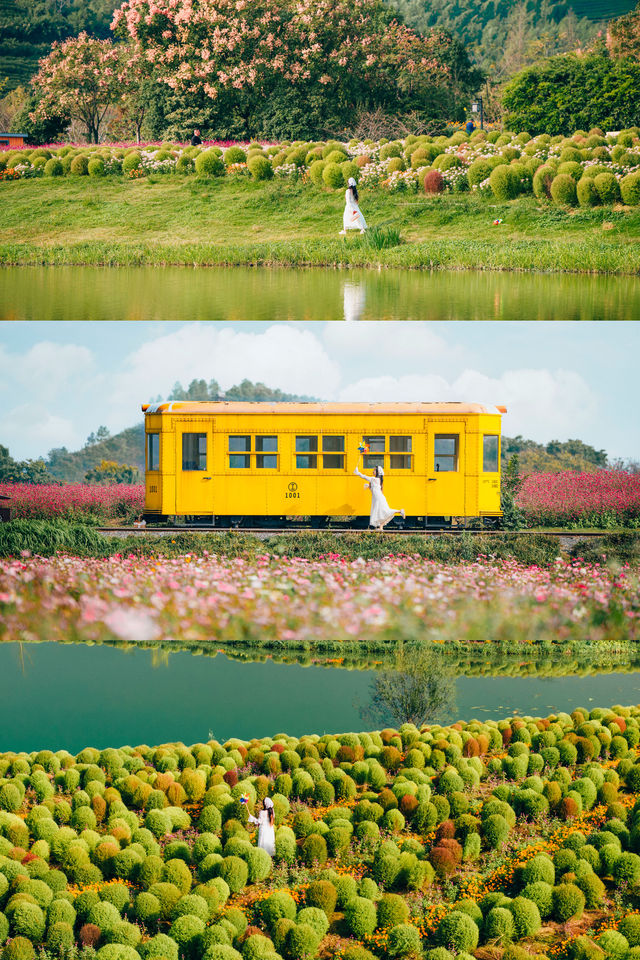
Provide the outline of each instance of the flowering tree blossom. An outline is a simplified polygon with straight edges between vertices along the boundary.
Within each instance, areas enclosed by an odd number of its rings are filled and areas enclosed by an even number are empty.
[[[245,0],[126,0],[115,13],[112,25],[116,35],[137,45],[156,69],[158,78],[170,87],[182,105],[192,104],[192,116],[214,107],[217,116],[238,112],[248,121],[256,107],[265,109],[265,100],[279,96],[298,106],[304,101],[307,110],[314,110],[319,98],[330,104],[334,115],[343,115],[357,105],[368,107],[383,104],[394,110],[404,100],[427,102],[433,89],[447,80],[447,73],[438,54],[443,38],[439,33],[423,37],[394,20],[383,0]]]
[[[41,94],[41,98],[32,116],[33,120],[45,118],[63,111],[72,119],[78,120],[85,125],[90,141],[98,143],[100,127],[117,94],[118,74],[118,51],[111,41],[92,39],[83,31],[78,37],[54,44],[49,55],[41,60],[34,84]]]

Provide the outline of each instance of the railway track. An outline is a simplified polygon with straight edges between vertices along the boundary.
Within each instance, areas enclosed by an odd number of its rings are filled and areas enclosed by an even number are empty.
[[[367,532],[346,527],[329,527],[318,529],[302,526],[273,528],[259,527],[218,528],[207,525],[182,525],[180,526],[151,526],[143,528],[127,527],[97,527],[98,531],[107,536],[143,536],[150,535],[160,537],[174,536],[181,533],[210,533],[249,534],[262,539],[278,535],[296,533],[331,533],[339,536],[346,533]],[[511,531],[448,529],[439,529],[428,530],[412,528],[402,528],[390,527],[382,534],[417,535],[426,537],[441,536],[458,537],[465,533],[474,536],[499,536],[506,531],[513,536],[526,537],[541,534],[558,539],[563,547],[571,547],[580,540],[602,538],[611,531],[548,531],[529,530]]]

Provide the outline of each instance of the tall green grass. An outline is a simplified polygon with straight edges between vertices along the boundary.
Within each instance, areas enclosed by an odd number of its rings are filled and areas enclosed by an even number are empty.
[[[268,553],[276,556],[315,559],[337,554],[348,559],[376,559],[391,555],[416,555],[429,560],[450,563],[474,561],[480,554],[514,559],[527,564],[549,564],[555,560],[561,550],[558,539],[544,534],[519,535],[508,533],[486,536],[459,535],[379,534],[372,532],[350,532],[340,535],[329,532],[295,532],[269,536],[264,539],[241,532],[176,532],[174,536],[132,535],[125,537],[105,536],[89,525],[59,521],[31,520],[15,520],[0,526],[0,557],[20,556],[24,551],[46,557],[62,552],[83,557],[105,557],[117,554],[131,554],[141,556],[178,556],[188,553],[202,554],[206,552],[231,557],[254,557]],[[640,532],[610,535],[598,541],[583,541],[572,548],[571,555],[598,562],[603,560],[640,563]]]

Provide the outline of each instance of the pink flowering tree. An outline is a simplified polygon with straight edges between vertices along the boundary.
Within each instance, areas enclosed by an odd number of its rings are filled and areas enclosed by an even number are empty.
[[[39,70],[33,82],[39,93],[39,102],[32,116],[34,121],[64,112],[71,120],[76,119],[85,125],[89,141],[99,142],[100,128],[108,111],[118,96],[118,68],[119,52],[110,40],[92,39],[84,31],[78,37],[54,44],[50,53],[40,61]]]
[[[407,104],[425,106],[435,89],[447,83],[447,71],[439,54],[442,36],[423,37],[396,22],[384,0],[140,0],[126,0],[114,15],[113,25],[116,35],[138,47],[173,93],[175,121],[185,129],[197,122],[221,134],[257,132],[265,123],[281,136],[292,135],[292,125],[304,136],[346,123],[355,109],[381,106],[403,110]]]

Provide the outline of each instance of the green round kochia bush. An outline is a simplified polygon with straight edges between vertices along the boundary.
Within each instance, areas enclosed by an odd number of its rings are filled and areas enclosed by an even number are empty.
[[[337,890],[333,883],[327,880],[315,880],[310,883],[306,890],[305,899],[306,905],[320,908],[324,911],[327,917],[331,917],[335,910],[337,899]]]
[[[516,931],[518,938],[525,938],[533,935],[540,929],[541,923],[540,913],[537,906],[534,902],[523,896],[519,896],[513,899],[509,907],[513,917]]]
[[[382,928],[389,928],[398,924],[407,922],[409,918],[409,908],[404,898],[397,894],[388,893],[383,895],[378,904],[378,926]]]
[[[516,198],[521,191],[521,183],[517,172],[511,166],[503,165],[494,168],[490,176],[490,183],[491,189],[495,198],[502,201],[506,201]]]
[[[523,884],[529,884],[539,881],[543,881],[551,885],[555,884],[555,868],[552,859],[547,855],[542,853],[534,856],[522,867],[521,874]]]
[[[160,932],[150,939],[140,944],[139,949],[140,954],[144,960],[154,960],[162,958],[165,960],[178,960],[179,953],[177,942],[167,935]]]
[[[640,879],[640,856],[634,853],[626,852],[620,855],[615,861],[613,867],[613,877],[619,883],[626,883],[631,886],[637,883]]]
[[[640,946],[640,915],[636,914],[630,914],[622,919],[618,925],[618,930],[626,939],[630,947]]]
[[[592,207],[599,203],[600,198],[593,179],[588,177],[583,177],[578,181],[576,189],[578,202],[581,207]]]
[[[116,943],[109,943],[99,949],[97,953],[98,960],[139,960],[140,956],[134,948],[127,945]]]
[[[69,901],[61,899],[52,900],[47,909],[47,923],[50,924],[58,922],[64,922],[74,926],[76,919],[76,911]]]
[[[329,923],[326,913],[322,910],[316,907],[304,907],[298,913],[296,920],[297,923],[303,923],[307,924],[313,928],[321,940],[325,935],[329,928]]]
[[[46,924],[45,916],[41,908],[35,903],[24,901],[18,903],[13,910],[10,919],[10,924],[12,936],[22,936],[26,937],[33,942],[38,942],[43,938]]]
[[[142,923],[146,925],[153,924],[159,919],[161,912],[161,905],[159,899],[152,894],[143,891],[135,898],[134,909],[135,917]]]
[[[236,856],[229,856],[224,858],[220,866],[219,875],[227,884],[232,894],[237,894],[246,886],[249,874],[248,867],[245,861]]]
[[[323,836],[316,833],[311,833],[305,838],[302,845],[302,856],[305,863],[309,866],[316,864],[324,865],[328,858],[327,844]]]
[[[640,173],[636,172],[628,175],[623,178],[620,183],[620,189],[622,201],[628,205],[636,205],[640,203]],[[636,764],[632,770],[640,770]]]
[[[554,201],[566,205],[574,205],[577,199],[576,188],[576,183],[573,177],[568,174],[559,174],[555,176],[551,185],[551,196]]]
[[[105,175],[105,167],[103,159],[98,157],[95,157],[90,160],[88,164],[88,172],[89,176],[97,177],[101,177]]]
[[[10,943],[5,946],[2,953],[3,960],[34,960],[35,956],[35,951],[33,945],[30,940],[22,936],[17,936],[12,939]]]
[[[482,836],[486,843],[490,848],[497,849],[506,841],[510,831],[509,825],[502,815],[497,813],[489,816],[482,822]]]
[[[533,179],[533,193],[539,199],[547,199],[551,197],[551,186],[555,173],[554,167],[544,164],[536,170]]]
[[[589,873],[576,879],[576,884],[581,890],[585,897],[585,904],[588,909],[595,909],[599,907],[602,902],[606,889],[602,880],[594,873]]]
[[[403,923],[392,927],[388,934],[386,949],[389,956],[393,958],[418,957],[422,954],[422,946],[420,933],[418,929],[412,925]]]
[[[340,165],[336,163],[328,162],[324,167],[322,171],[322,179],[324,184],[331,189],[338,189],[345,186],[344,176]]]
[[[223,156],[224,161],[226,165],[246,162],[247,156],[244,150],[238,146],[232,146],[227,148]]]
[[[13,813],[19,809],[22,803],[22,796],[17,786],[13,783],[5,783],[0,788],[0,809]]]
[[[609,960],[620,960],[628,954],[629,944],[624,935],[617,930],[607,929],[602,932],[597,938],[596,942],[603,951]]]
[[[362,897],[356,897],[345,907],[345,922],[349,930],[356,938],[361,939],[372,934],[376,927],[377,923],[376,906],[372,901]]]
[[[123,158],[122,169],[125,174],[139,168],[141,163],[141,155],[136,151],[131,151]],[[87,173],[88,171],[88,160],[87,162]],[[73,163],[72,166],[72,173],[73,169]]]
[[[596,176],[594,180],[595,186],[602,204],[612,204],[620,201],[620,189],[617,178],[611,173],[601,173]]]
[[[62,161],[58,158],[51,158],[46,163],[44,167],[44,175],[48,177],[59,177],[64,175],[64,167]]]
[[[349,159],[347,154],[342,150],[332,150],[325,156],[323,153],[323,159],[325,159],[328,164],[341,164]]]
[[[191,157],[183,154],[177,160],[175,169],[178,174],[190,174],[194,171],[195,167],[194,159]],[[148,809],[148,801],[146,805]],[[154,793],[157,791],[151,791]]]
[[[278,920],[284,918],[294,920],[296,915],[297,909],[296,903],[288,892],[280,890],[273,893],[262,902],[261,907],[261,914],[268,928],[272,931]]]
[[[200,917],[188,914],[178,917],[171,926],[170,933],[171,938],[176,941],[179,947],[182,952],[188,952],[191,946],[203,932],[205,928],[205,923]]]
[[[512,914],[509,909],[502,907],[493,907],[487,914],[484,920],[483,929],[483,939],[486,941],[496,941],[503,944],[512,941],[515,935],[515,924]]]
[[[264,156],[255,156],[248,159],[247,166],[249,171],[253,179],[257,181],[265,181],[273,178],[273,168],[269,160]]]
[[[470,186],[478,185],[489,177],[490,177],[493,167],[486,159],[479,159],[471,163],[467,171],[467,178]]]
[[[541,880],[529,883],[525,886],[522,892],[523,897],[535,904],[542,919],[546,919],[551,915],[553,907],[553,901],[552,896],[553,888],[551,884]]]
[[[571,161],[561,163],[558,167],[557,174],[567,174],[573,177],[573,179],[577,182],[581,179],[583,170],[582,166],[579,162]]]
[[[223,944],[217,944],[208,948],[203,957],[203,960],[243,960],[242,954],[229,945]]]
[[[585,897],[581,890],[573,883],[563,883],[553,888],[552,898],[553,906],[553,916],[556,921],[563,923],[573,918],[578,919],[581,917],[585,907]]]
[[[6,916],[0,911],[0,946],[4,944],[8,936],[9,932],[9,922]]]
[[[225,171],[224,163],[218,153],[211,149],[203,151],[196,156],[195,161],[195,167],[196,173],[200,176],[219,177],[224,175]]]
[[[479,929],[477,923],[466,913],[457,910],[453,910],[441,920],[436,931],[436,940],[439,945],[452,949],[457,953],[461,951],[470,952],[477,948],[479,939]]]
[[[114,905],[108,902],[100,901],[91,908],[87,917],[88,922],[98,927],[105,934],[110,933],[121,919],[120,913]]]
[[[87,156],[81,154],[76,156],[71,159],[70,168],[70,173],[73,175],[88,175],[88,164],[89,160]],[[69,773],[78,772],[73,770],[67,772]]]
[[[289,931],[286,937],[286,952],[290,960],[306,960],[306,958],[315,956],[320,942],[317,932],[310,925],[303,923],[296,923]]]

